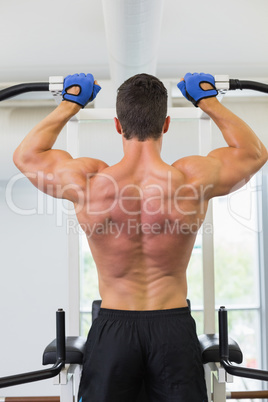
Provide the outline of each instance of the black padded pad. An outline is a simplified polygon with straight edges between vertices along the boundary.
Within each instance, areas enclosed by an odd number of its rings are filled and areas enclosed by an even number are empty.
[[[219,334],[203,334],[198,337],[199,339],[202,355],[202,359],[204,364],[210,362],[220,362],[219,347]],[[237,343],[230,337],[228,341],[229,343],[229,361],[234,362],[238,364],[242,363],[243,359],[242,351]]]
[[[219,336],[216,334],[212,334],[208,335],[204,334],[198,337],[199,339],[201,350],[203,363],[214,362],[220,362],[219,349]],[[66,337],[66,364],[82,364],[85,347],[86,339],[83,337]],[[238,364],[242,363],[243,359],[242,351],[237,343],[231,338],[229,338],[229,360]],[[43,354],[43,365],[52,364],[56,363],[56,340],[53,340],[46,348]]]
[[[86,339],[83,337],[66,337],[66,364],[82,364],[85,347]],[[43,365],[52,364],[56,363],[56,338],[47,346],[43,354]]]

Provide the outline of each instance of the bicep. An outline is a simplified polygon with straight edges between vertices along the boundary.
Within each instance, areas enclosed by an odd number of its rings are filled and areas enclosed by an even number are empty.
[[[209,153],[208,156],[193,156],[184,158],[174,163],[173,166],[176,167],[184,173],[187,181],[194,184],[196,186],[200,186],[200,192],[207,200],[213,197],[225,195],[243,186],[250,178],[253,173],[252,164],[243,150],[228,147],[215,150]]]
[[[212,167],[215,169],[215,175],[211,192],[211,197],[225,195],[230,193],[238,189],[247,183],[250,179],[252,175],[256,173],[258,169],[255,162],[254,158],[250,157],[249,156],[246,150],[240,148],[224,147],[212,151],[208,154],[207,158]]]

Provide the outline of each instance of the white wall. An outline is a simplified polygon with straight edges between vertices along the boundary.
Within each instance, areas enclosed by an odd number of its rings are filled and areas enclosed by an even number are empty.
[[[42,369],[42,354],[46,345],[55,338],[55,313],[58,308],[64,308],[68,317],[67,237],[66,230],[66,216],[61,213],[61,202],[45,196],[35,188],[25,179],[14,181],[11,187],[13,177],[19,173],[12,163],[12,154],[21,139],[35,123],[41,119],[50,110],[22,109],[9,110],[1,109],[1,116],[0,125],[1,129],[0,196],[0,320],[0,354],[1,358],[0,371],[0,377],[35,370]],[[0,396],[58,395],[59,391],[57,386],[53,386],[53,380],[44,381],[0,390]],[[39,212],[33,211],[39,208]]]

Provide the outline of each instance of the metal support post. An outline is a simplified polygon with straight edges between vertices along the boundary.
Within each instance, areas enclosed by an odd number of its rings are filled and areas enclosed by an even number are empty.
[[[77,364],[66,365],[66,366],[54,380],[54,385],[60,386],[60,402],[78,402],[78,387],[80,382],[81,374],[81,366]]]
[[[203,226],[202,246],[203,256],[203,289],[204,311],[204,334],[215,334],[215,305],[214,260],[213,226],[213,220],[212,201],[210,200],[207,211],[206,217]],[[199,149],[200,155],[206,156],[210,152],[212,147],[211,142],[211,119],[204,113],[202,113],[199,122]]]
[[[207,391],[208,395],[208,402],[211,402],[212,400],[211,396],[212,392],[212,375],[210,363],[204,365],[205,378]]]
[[[213,402],[226,402],[226,386],[225,382],[219,382],[216,376],[214,375],[215,373],[213,372]]]
[[[73,402],[74,400],[74,390],[73,377],[72,373],[69,373],[69,370],[70,366],[60,372],[60,386],[61,384],[60,391],[60,401],[63,402]]]
[[[69,309],[68,332],[70,336],[76,336],[79,334],[80,326],[80,319],[79,315],[80,307],[80,286],[79,263],[79,224],[76,217],[73,205],[69,204],[68,207],[68,220],[73,221],[72,225],[68,225],[69,230],[68,235],[68,267],[69,289],[68,288],[69,295],[68,299],[69,303]],[[74,158],[78,157],[79,150],[78,129],[78,119],[75,117],[67,123],[67,150]]]

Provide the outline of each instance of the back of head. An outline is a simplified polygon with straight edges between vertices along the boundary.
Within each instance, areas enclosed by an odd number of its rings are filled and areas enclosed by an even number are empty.
[[[138,74],[125,81],[118,89],[116,107],[117,115],[121,125],[125,138],[128,139],[136,138],[140,141],[144,141],[150,138],[157,139],[161,136],[162,130],[167,113],[167,91],[162,82],[157,78],[151,75],[145,74]]]

